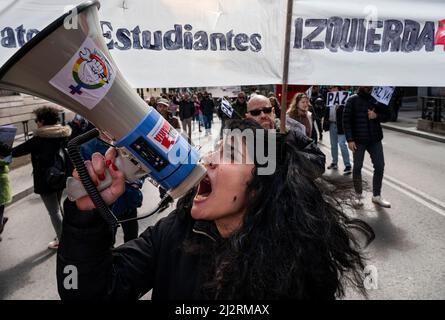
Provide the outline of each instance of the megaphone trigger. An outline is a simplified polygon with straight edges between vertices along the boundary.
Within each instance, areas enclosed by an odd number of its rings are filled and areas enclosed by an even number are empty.
[[[114,161],[115,166],[124,174],[126,181],[131,184],[135,182],[135,181],[144,177],[149,173],[149,170],[143,168],[133,159],[129,157],[129,156],[123,148],[117,148],[118,154]],[[74,201],[78,199],[88,195],[88,194],[83,185],[80,181],[70,176],[67,180],[67,195],[69,200]],[[101,181],[97,187],[97,189],[99,192],[104,190],[109,187],[112,183],[112,179],[108,167],[105,170],[105,179]]]
[[[72,177],[67,178],[66,188],[67,196],[70,201],[75,201],[83,197],[88,195],[88,194],[83,185],[81,181],[76,179]],[[101,181],[99,185],[97,186],[97,190],[100,192],[104,190],[109,187],[112,183],[112,178],[110,172],[109,174],[109,169],[106,169],[104,175],[105,173],[105,179]]]

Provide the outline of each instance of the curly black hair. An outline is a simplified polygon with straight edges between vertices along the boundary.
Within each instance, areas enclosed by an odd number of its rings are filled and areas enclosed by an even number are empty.
[[[56,124],[59,120],[59,112],[56,108],[48,106],[43,106],[33,111],[33,112],[36,116],[36,121],[40,122],[44,125],[52,125]]]
[[[292,145],[286,143],[281,149],[282,156],[278,157],[276,171],[271,175],[259,175],[257,166],[252,170],[253,177],[247,188],[247,207],[242,226],[228,238],[220,242],[202,247],[195,243],[188,243],[187,247],[192,251],[211,252],[208,261],[206,280],[203,290],[206,297],[212,299],[331,299],[344,296],[344,284],[348,282],[366,296],[363,281],[364,259],[352,230],[362,231],[369,241],[373,236],[373,230],[363,221],[349,218],[336,203],[334,195],[326,195],[319,185],[304,172],[308,165],[306,157]],[[248,120],[231,121],[230,129],[262,129],[255,122]],[[194,193],[192,192],[178,203],[178,207],[185,209],[189,214]]]

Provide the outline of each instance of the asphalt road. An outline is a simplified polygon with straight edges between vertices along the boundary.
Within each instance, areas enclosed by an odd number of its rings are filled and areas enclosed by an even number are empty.
[[[374,206],[370,201],[371,193],[367,190],[365,207],[353,214],[366,220],[375,230],[376,239],[365,251],[368,258],[367,264],[377,271],[374,284],[378,288],[369,290],[369,299],[445,299],[445,144],[391,131],[385,131],[384,147],[386,164],[383,196],[393,204],[391,209],[382,209]],[[6,214],[10,219],[3,234],[3,240],[0,244],[0,299],[59,299],[56,286],[55,271],[56,254],[46,248],[47,243],[53,239],[54,233],[47,213],[39,197],[33,194],[7,208]],[[148,183],[143,187],[144,197],[144,206],[139,210],[141,214],[150,210],[159,199],[157,189]],[[195,142],[205,149],[210,148],[213,139],[200,136],[194,132]],[[364,178],[370,182],[372,166],[367,156],[365,163]],[[156,216],[140,222],[140,232],[155,222],[160,216]],[[351,179],[341,176],[343,168],[340,160],[340,171],[325,173],[329,178]],[[329,142],[326,135],[321,147],[330,161]],[[362,297],[348,289],[346,299],[362,299]],[[118,243],[122,243],[122,236],[119,232]],[[213,137],[217,136],[218,131],[215,127]]]

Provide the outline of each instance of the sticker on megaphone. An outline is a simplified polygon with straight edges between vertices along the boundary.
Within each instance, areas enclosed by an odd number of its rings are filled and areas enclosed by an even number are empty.
[[[67,64],[49,81],[49,83],[90,110],[94,108],[103,98],[111,87],[116,76],[116,69],[102,51],[97,47],[92,39],[87,37],[75,54],[71,58]]]

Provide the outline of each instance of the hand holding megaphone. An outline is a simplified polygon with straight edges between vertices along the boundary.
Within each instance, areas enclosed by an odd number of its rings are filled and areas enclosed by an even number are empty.
[[[85,161],[86,168],[98,190],[100,192],[111,186],[113,182],[113,175],[110,173],[117,170],[122,173],[125,180],[131,183],[146,176],[147,172],[143,170],[129,159],[128,155],[121,149],[111,147],[106,152],[105,157],[98,153],[94,153],[91,160]],[[67,195],[69,200],[75,201],[87,195],[87,193],[76,171],[74,171],[73,176],[67,179]],[[103,164],[103,159],[105,159],[105,164]]]
[[[109,148],[104,157],[99,153],[93,154],[91,161],[85,161],[85,164],[91,179],[100,192],[101,196],[107,205],[110,205],[116,201],[125,191],[125,177],[123,172],[119,170],[115,163],[117,153],[115,148]],[[91,210],[95,208],[94,204],[81,183],[80,178],[76,170],[73,173],[73,177],[69,178],[68,187],[69,198],[73,201],[76,200],[77,207],[81,210]],[[74,193],[74,195],[69,192]]]

